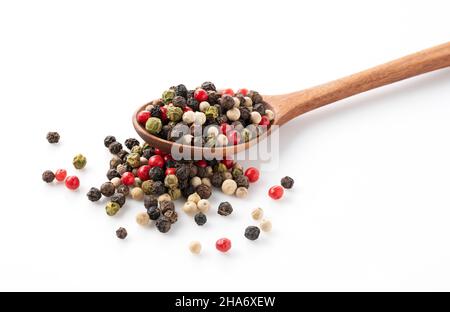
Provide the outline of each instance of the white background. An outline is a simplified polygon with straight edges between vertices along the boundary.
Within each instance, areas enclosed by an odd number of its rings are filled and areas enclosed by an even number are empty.
[[[103,183],[110,155],[103,146],[103,137],[111,133],[122,141],[135,134],[131,124],[131,115],[138,105],[159,96],[161,91],[174,84],[184,83],[192,88],[209,79],[220,87],[247,87],[268,94],[280,94],[316,85],[449,40],[450,36],[449,1],[310,1],[306,4],[298,1],[95,1],[2,1],[0,5],[0,71],[1,139],[0,290],[143,290],[147,291],[304,290],[450,290],[450,144],[450,70],[446,69],[353,97],[303,116],[285,125],[281,131],[280,167],[263,173],[261,180],[252,187],[246,201],[214,193],[208,224],[202,229],[180,211],[180,220],[169,234],[163,236],[153,228],[143,229],[134,222],[135,214],[143,209],[142,203],[130,201],[116,217],[107,217],[102,204],[92,204],[84,197],[89,187]],[[82,185],[78,192],[71,192],[61,185],[47,185],[41,181],[41,173],[47,169],[67,168],[74,173],[71,163],[73,155],[81,152],[88,157],[88,167],[79,174]],[[249,211],[260,205],[273,223],[273,232],[252,243],[243,237],[244,227],[253,223]],[[279,202],[268,199],[267,189],[287,173],[296,180],[295,187]],[[214,248],[214,241],[221,236],[232,238],[233,247],[229,254],[219,254]],[[214,210],[221,200],[230,200],[236,212],[228,218],[219,217]],[[49,130],[58,130],[62,137],[59,145],[49,145],[44,137]],[[195,238],[203,243],[201,256],[192,256],[186,247]],[[125,226],[130,234],[124,242],[116,238],[115,229]]]

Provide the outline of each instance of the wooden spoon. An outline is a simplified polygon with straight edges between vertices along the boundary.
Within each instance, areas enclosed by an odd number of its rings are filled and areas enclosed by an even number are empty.
[[[264,100],[268,103],[268,108],[275,113],[274,125],[282,125],[300,115],[320,107],[363,92],[401,80],[450,66],[450,42],[430,48],[366,70],[349,76],[301,91],[281,95],[263,96]],[[245,150],[259,141],[263,136],[245,143],[232,146],[209,148],[183,145],[162,139],[148,133],[143,126],[138,123],[136,118],[138,113],[149,104],[145,104],[137,110],[133,117],[133,124],[139,136],[151,146],[158,148],[164,152],[169,153],[175,148],[198,158],[211,152],[224,157]],[[270,127],[265,134],[270,136]]]

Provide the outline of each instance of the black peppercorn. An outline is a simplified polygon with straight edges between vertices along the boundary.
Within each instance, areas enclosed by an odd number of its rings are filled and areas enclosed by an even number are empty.
[[[130,153],[124,150],[122,150],[118,152],[116,156],[120,158],[123,162],[126,162],[127,157],[129,154]]]
[[[108,180],[112,180],[113,178],[118,177],[120,178],[121,176],[117,170],[115,169],[109,169],[106,175],[108,179]]]
[[[167,201],[165,200],[160,202],[160,209],[163,214],[170,210],[175,211],[175,206],[173,202],[171,201]]]
[[[206,177],[207,173],[206,168],[202,167],[197,167],[197,176],[201,178],[202,178]]]
[[[195,190],[193,186],[189,184],[186,188],[182,188],[181,190],[183,197],[188,198],[191,194],[195,193]]]
[[[164,217],[159,218],[155,223],[156,228],[162,233],[166,233],[170,230],[171,226],[171,222],[169,221],[167,217],[163,216]]]
[[[248,239],[250,240],[254,240],[258,239],[258,238],[260,234],[260,229],[256,226],[248,226],[245,230],[244,236]]]
[[[265,113],[265,108],[263,104],[262,103],[258,103],[253,106],[253,111],[255,111],[262,115],[266,114]]]
[[[186,180],[189,178],[190,170],[189,166],[184,164],[180,164],[176,170],[176,172],[175,174],[179,180]]]
[[[220,94],[215,91],[208,91],[208,102],[211,104],[215,104],[219,103],[219,100],[221,96],[221,94]]]
[[[247,95],[247,96],[251,98],[252,102],[255,104],[260,103],[262,101],[262,97],[258,92],[251,90],[250,90]]]
[[[116,231],[116,236],[120,239],[125,239],[127,236],[127,232],[125,228],[121,227],[117,230]]]
[[[218,214],[223,216],[227,216],[231,214],[233,211],[233,209],[230,203],[228,202],[221,202],[218,208]]]
[[[220,104],[223,110],[228,110],[234,107],[235,103],[233,97],[227,94],[223,94],[225,95],[222,95],[219,101]]]
[[[237,187],[242,187],[249,188],[249,181],[247,176],[243,175],[238,175],[240,176],[236,176],[234,179],[237,185]]]
[[[250,119],[251,112],[250,111],[247,107],[241,107],[239,108],[240,112],[240,119],[241,119],[246,122]]]
[[[209,186],[205,184],[202,184],[196,187],[196,191],[202,200],[203,199],[208,199],[211,195],[212,192],[210,187]]]
[[[126,200],[126,198],[124,194],[120,193],[116,193],[111,196],[110,201],[113,202],[117,203],[121,207],[125,204]]]
[[[47,183],[51,183],[55,179],[55,175],[52,171],[48,170],[47,170],[43,172],[42,176],[42,180]]]
[[[129,187],[123,184],[122,184],[117,187],[117,192],[123,194],[124,196],[128,196],[130,192]]]
[[[150,190],[150,194],[158,196],[163,194],[166,193],[166,189],[163,182],[159,181],[153,181],[155,182],[151,184]]]
[[[109,145],[109,151],[113,154],[118,154],[122,149],[123,148],[121,143],[117,142],[114,142]]]
[[[108,147],[114,142],[116,142],[116,138],[113,136],[106,136],[104,140],[104,144],[106,148],[110,148]]]
[[[172,102],[174,106],[179,107],[183,109],[186,107],[187,102],[185,98],[181,96],[175,96]]]
[[[216,119],[217,124],[222,125],[220,124],[227,123],[228,123],[228,119],[226,115],[219,115]]]
[[[140,144],[138,140],[134,138],[130,138],[126,140],[125,141],[125,146],[130,150],[135,146],[139,146]]]
[[[166,140],[167,140],[170,135],[171,132],[175,125],[169,124],[163,126],[158,136]]]
[[[223,178],[222,173],[218,172],[214,172],[211,178],[210,179],[212,185],[216,187],[221,187],[223,180]]]
[[[151,148],[146,148],[148,149],[144,149],[142,153],[142,157],[147,158],[145,159],[150,159],[151,156],[153,156],[153,152]]]
[[[208,81],[206,82],[205,82],[201,84],[201,88],[205,90],[206,91],[216,91],[216,87],[215,86],[212,82]]]
[[[152,117],[160,118],[160,119],[162,118],[162,114],[160,106],[154,106],[150,111]]]
[[[58,132],[48,132],[46,137],[49,143],[54,144],[59,142],[60,136]]]
[[[150,219],[152,220],[156,220],[160,217],[161,213],[161,211],[158,207],[154,206],[151,207],[147,209],[147,214],[148,214]]]
[[[168,210],[164,213],[164,217],[166,217],[170,222],[172,224],[176,222],[177,222],[178,218],[178,214],[173,210]]]
[[[153,180],[154,181],[163,181],[165,177],[165,175],[164,170],[160,167],[159,167],[155,166],[157,167],[152,167],[149,172],[149,179]]]
[[[115,156],[112,159],[111,157],[110,164],[110,169],[116,169],[118,165],[122,164],[123,162],[119,157]]]
[[[205,224],[207,221],[207,217],[204,213],[200,212],[198,213],[194,216],[194,219],[197,225],[201,226]]]
[[[101,185],[100,190],[102,194],[103,195],[107,197],[111,197],[115,192],[115,188],[113,184],[110,182],[106,182]]]
[[[146,209],[149,209],[150,207],[154,207],[158,205],[158,201],[156,196],[150,195],[145,195],[144,200],[144,205]]]
[[[190,182],[188,179],[184,180],[182,180],[178,179],[178,188],[183,189],[187,188],[189,186]]]
[[[187,98],[188,91],[185,85],[181,84],[175,87],[175,92],[176,96],[180,96],[186,98]]]
[[[199,109],[199,102],[196,100],[192,98],[189,98],[187,101],[187,106],[188,106],[194,111],[198,111]]]
[[[93,202],[100,200],[100,199],[102,196],[100,190],[94,187],[92,187],[88,192],[87,194],[86,194],[89,200]]]
[[[291,177],[287,176],[285,176],[285,177],[281,179],[281,185],[286,189],[291,189],[293,187],[294,181]]]

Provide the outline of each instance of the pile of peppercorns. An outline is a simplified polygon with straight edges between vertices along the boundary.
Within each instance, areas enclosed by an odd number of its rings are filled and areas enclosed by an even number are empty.
[[[247,142],[264,132],[274,119],[274,113],[267,106],[259,92],[240,89],[235,93],[232,89],[218,90],[212,82],[204,82],[200,87],[189,91],[184,84],[174,86],[163,92],[162,98],[154,101],[137,115],[137,121],[150,133],[166,140],[177,142],[184,145],[192,145],[210,147],[233,145]]]

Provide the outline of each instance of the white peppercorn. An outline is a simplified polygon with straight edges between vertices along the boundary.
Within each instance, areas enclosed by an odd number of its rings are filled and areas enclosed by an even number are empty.
[[[191,253],[195,254],[199,254],[201,251],[201,243],[197,241],[194,241],[189,244],[189,249]]]
[[[248,107],[252,107],[253,103],[252,99],[249,97],[244,97],[245,103],[244,101],[244,106]]]
[[[150,219],[148,213],[146,212],[141,212],[136,215],[136,221],[139,225],[144,226],[148,225],[150,223]]]
[[[119,164],[116,169],[119,174],[122,175],[127,171],[127,165],[123,164]]]
[[[259,208],[255,208],[257,209],[254,209],[251,213],[252,218],[255,220],[259,220],[263,217],[264,211],[263,213],[263,209]]]
[[[208,138],[209,136],[216,137],[219,133],[219,128],[216,126],[209,126],[207,130],[207,134]]]
[[[191,145],[193,137],[194,136],[190,134],[186,134],[181,137],[181,139],[177,142],[184,145]]]
[[[198,193],[194,192],[196,193],[194,193],[190,195],[189,196],[187,199],[187,201],[190,201],[195,203],[196,205],[201,199],[201,198]]]
[[[240,110],[238,108],[234,107],[226,112],[226,114],[227,118],[231,121],[235,121],[239,119],[240,117]]]
[[[223,192],[228,195],[233,195],[235,192],[237,188],[237,185],[235,181],[231,179],[226,179],[222,184],[222,186],[221,187]]]
[[[200,177],[196,176],[194,177],[190,180],[190,184],[195,188],[203,183],[202,182],[202,181]]]
[[[217,134],[216,141],[216,146],[227,146],[228,144],[228,140],[227,136],[223,134],[219,134],[218,136]]]
[[[265,113],[269,120],[270,121],[272,121],[273,120],[275,116],[273,111],[268,109],[266,109]]]
[[[255,124],[259,124],[261,121],[262,117],[261,117],[260,113],[259,113],[255,111],[253,111],[252,113],[251,111],[250,118],[252,123]]]
[[[199,110],[202,112],[205,112],[208,107],[209,109],[210,105],[207,101],[202,101],[204,102],[200,102],[199,106]]]
[[[248,189],[244,187],[238,187],[236,190],[235,195],[239,198],[245,198],[248,194]]]
[[[164,201],[169,201],[169,203],[172,199],[168,193],[167,193],[160,195],[157,199],[158,203],[160,203]]]
[[[143,188],[138,187],[134,187],[131,191],[131,197],[136,200],[142,200],[144,197],[144,193],[142,189]]]
[[[185,202],[182,208],[182,209],[185,213],[190,214],[195,213],[197,210],[197,206],[195,202],[187,200],[189,201]]]
[[[206,121],[206,115],[202,112],[197,111],[193,114],[195,114],[195,118],[194,123],[198,125],[203,125]]]
[[[262,231],[266,232],[270,232],[272,229],[272,224],[270,220],[263,219],[260,224],[260,227]]]
[[[182,118],[183,122],[187,123],[185,124],[190,124],[194,123],[195,119],[195,113],[192,111],[188,111],[184,113]]]
[[[201,199],[197,204],[197,206],[198,210],[204,213],[205,213],[209,210],[210,206],[210,205],[209,201],[205,199]]]
[[[114,177],[116,178],[111,179],[111,182],[116,188],[122,184],[120,183],[122,183],[120,178],[118,177]]]
[[[234,108],[238,108],[240,106],[240,102],[239,98],[235,97],[233,97],[234,103]]]

